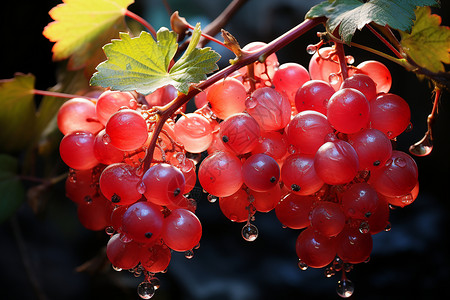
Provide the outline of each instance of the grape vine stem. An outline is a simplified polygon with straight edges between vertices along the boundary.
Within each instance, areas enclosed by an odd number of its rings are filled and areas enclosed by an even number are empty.
[[[317,18],[306,20],[264,46],[255,51],[246,51],[242,50],[242,55],[234,60],[232,64],[212,75],[205,80],[197,84],[192,84],[187,94],[179,93],[177,97],[165,106],[157,107],[157,111],[158,117],[144,162],[144,170],[149,169],[159,134],[161,131],[165,122],[183,105],[200,92],[216,82],[226,77],[241,68],[256,61],[264,61],[266,57],[284,47],[295,40],[299,37],[318,25],[324,23],[326,19],[324,18]]]

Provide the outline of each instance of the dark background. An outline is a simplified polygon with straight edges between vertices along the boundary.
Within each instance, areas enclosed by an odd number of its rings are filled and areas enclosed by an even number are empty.
[[[197,214],[202,222],[204,231],[200,247],[190,261],[180,253],[174,253],[167,273],[158,276],[162,284],[154,299],[219,299],[228,300],[251,299],[338,299],[334,287],[340,275],[326,279],[322,269],[298,270],[295,249],[295,240],[299,232],[281,227],[273,212],[265,214],[257,213],[255,224],[261,233],[254,243],[245,242],[240,235],[241,224],[233,224],[221,214],[218,203],[210,204],[198,188],[194,196],[198,201]],[[63,184],[54,188],[43,212],[36,216],[27,204],[23,205],[12,219],[0,225],[0,299],[138,299],[136,288],[142,278],[135,278],[129,272],[114,272],[107,263],[89,272],[75,272],[76,268],[99,254],[108,241],[105,232],[89,232],[78,223],[75,205],[64,196]],[[413,296],[419,299],[432,299],[444,293],[450,280],[449,238],[449,202],[448,190],[450,167],[448,135],[450,107],[448,94],[445,93],[440,105],[436,127],[434,132],[435,148],[429,156],[415,159],[419,167],[420,195],[411,206],[391,211],[392,231],[374,235],[374,246],[370,262],[358,265],[348,275],[355,285],[354,299],[405,299]],[[43,27],[51,21],[48,11],[60,1],[9,1],[1,11],[2,36],[0,78],[12,78],[15,72],[32,73],[36,76],[36,89],[46,89],[56,84],[55,72],[57,65],[51,62],[51,43],[41,35]],[[268,42],[302,21],[307,9],[319,1],[251,0],[242,8],[225,28],[233,34],[242,45],[257,40]],[[392,92],[402,96],[411,105],[413,130],[400,136],[398,140],[398,150],[407,151],[409,145],[421,139],[426,130],[426,118],[431,110],[432,102],[429,86],[401,68],[387,61],[355,49],[345,49],[356,58],[355,64],[371,58],[380,60],[390,68],[393,79]],[[167,1],[193,24],[199,20],[205,25],[221,12],[227,1]],[[297,62],[307,66],[310,56],[305,52],[306,45],[317,42],[315,32],[311,32],[277,53],[280,63]],[[139,0],[129,8],[143,16],[156,28],[167,25],[168,17],[161,2]],[[356,34],[355,41],[387,51],[367,30]],[[442,1],[442,8],[435,11],[443,16],[443,25],[449,25],[449,1]],[[223,64],[231,57],[218,47],[213,47],[223,55]],[[33,271],[28,274],[23,262]]]

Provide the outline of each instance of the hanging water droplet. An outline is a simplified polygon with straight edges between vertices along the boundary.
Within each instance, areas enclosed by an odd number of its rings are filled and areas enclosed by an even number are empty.
[[[329,278],[335,275],[335,270],[331,267],[327,267],[326,269],[325,267],[324,273],[327,278]]]
[[[365,234],[369,233],[370,229],[369,224],[368,222],[361,222],[359,227],[359,231],[363,234]]]
[[[109,226],[105,228],[105,230],[106,234],[111,236],[112,235],[116,232],[115,231],[113,227],[111,226]]]
[[[251,109],[256,107],[258,103],[256,99],[253,97],[248,97],[245,101],[245,105],[247,109]]]
[[[346,59],[347,64],[352,65],[355,61],[354,57],[350,55],[348,55],[345,57]]]
[[[353,283],[350,280],[346,279],[342,279],[344,280],[339,280],[337,283],[336,291],[339,296],[343,298],[348,298],[352,295],[354,291],[354,287]]]
[[[138,295],[143,299],[149,299],[153,297],[155,293],[155,289],[153,285],[149,282],[145,281],[141,283],[140,283],[137,288]]]
[[[187,173],[191,171],[194,167],[195,166],[194,162],[190,159],[186,159],[180,164],[181,170],[182,172]]]
[[[143,194],[146,192],[146,187],[143,181],[140,181],[137,185],[137,189],[138,193]]]
[[[298,263],[298,267],[303,271],[307,270],[308,269],[308,265],[300,259],[299,259]]]
[[[295,147],[296,146],[290,145],[289,144],[288,151],[290,154],[295,154],[297,150]]]
[[[187,259],[192,259],[194,257],[194,253],[193,250],[187,250],[189,251],[185,251],[184,254]]]
[[[338,74],[334,73],[332,73],[330,74],[328,79],[330,84],[333,85],[337,84],[338,83],[340,78]]]
[[[413,126],[411,122],[410,122],[404,132],[404,133],[411,132],[413,128]]]
[[[384,229],[384,231],[388,232],[389,231],[391,230],[391,224],[392,223],[388,222]]]
[[[102,137],[102,142],[106,145],[110,143],[111,141],[111,139],[109,135],[105,133]]]
[[[423,138],[418,142],[410,146],[409,151],[412,155],[418,156],[420,157],[422,156],[426,156],[430,154],[433,148],[433,145],[431,136],[428,131]]]
[[[74,169],[70,169],[69,171],[68,180],[72,183],[76,183],[77,179],[76,173]]]
[[[129,102],[129,108],[135,110],[137,109],[138,105],[138,103],[136,99],[131,99]]]
[[[215,203],[218,199],[218,197],[210,194],[208,194],[207,198],[210,203]]]
[[[241,232],[242,236],[244,239],[245,240],[251,242],[257,239],[258,235],[258,230],[256,226],[250,223],[248,223],[242,228]]]
[[[157,277],[153,277],[149,279],[149,283],[151,283],[156,291],[158,289],[160,288],[160,281]]]
[[[386,134],[389,139],[392,139],[393,137],[393,132],[391,131],[387,131]]]
[[[311,44],[307,46],[306,51],[309,55],[314,55],[317,51],[317,47],[318,46],[314,45]]]
[[[193,248],[196,250],[200,248],[200,243],[199,243]]]
[[[118,272],[122,271],[122,268],[117,267],[113,265],[112,264],[112,269]]]

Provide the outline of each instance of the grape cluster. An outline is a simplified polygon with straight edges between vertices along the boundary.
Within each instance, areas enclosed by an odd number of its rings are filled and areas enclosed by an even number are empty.
[[[145,280],[138,289],[141,298],[149,299],[159,285],[154,274],[165,270],[169,264],[172,250],[186,253],[186,257],[191,257],[201,238],[202,226],[195,214],[196,202],[188,196],[198,179],[210,202],[218,200],[221,211],[230,221],[245,223],[241,234],[246,241],[254,241],[258,236],[258,230],[252,222],[256,213],[274,211],[282,226],[301,230],[295,246],[301,269],[325,267],[327,277],[342,269],[343,278],[338,284],[338,292],[343,298],[352,295],[353,287],[345,275],[352,265],[367,261],[372,249],[372,235],[388,229],[390,206],[404,206],[413,202],[418,195],[418,173],[416,164],[408,154],[394,149],[396,137],[410,127],[410,107],[400,96],[390,93],[391,75],[384,65],[376,61],[367,61],[353,67],[351,57],[347,57],[349,77],[343,78],[335,47],[323,47],[314,52],[307,69],[298,63],[279,64],[275,53],[264,60],[241,69],[210,86],[195,97],[196,110],[186,114],[183,107],[165,123],[159,135],[150,167],[145,170],[144,163],[158,116],[151,107],[165,105],[178,95],[172,86],[164,87],[147,96],[124,92],[105,91],[94,101],[77,98],[67,101],[58,112],[58,125],[64,136],[60,145],[61,158],[71,169],[66,184],[67,196],[78,204],[78,216],[83,226],[94,231],[105,229],[111,237],[107,246],[108,257],[115,269],[132,269],[136,274],[145,273]],[[264,43],[254,42],[243,48],[248,51],[258,49]],[[194,159],[200,153],[208,154],[201,162]]]
[[[109,91],[102,92],[95,102],[81,98],[73,98],[64,103],[58,112],[57,121],[60,131],[65,134],[60,144],[60,156],[71,169],[66,182],[66,195],[77,204],[79,221],[87,228],[95,231],[104,229],[111,236],[106,249],[107,256],[116,270],[129,269],[137,275],[145,273],[145,281],[138,286],[139,296],[148,300],[159,285],[155,274],[166,270],[171,259],[171,250],[185,252],[186,257],[192,258],[194,248],[198,247],[202,232],[201,224],[195,213],[197,203],[186,195],[192,190],[196,182],[195,161],[187,157],[185,149],[174,140],[173,121],[166,124],[161,132],[150,168],[144,171],[143,164],[154,128],[155,116],[149,113],[152,106],[165,104],[177,96],[176,90],[169,85],[146,97],[144,106],[133,93]]]

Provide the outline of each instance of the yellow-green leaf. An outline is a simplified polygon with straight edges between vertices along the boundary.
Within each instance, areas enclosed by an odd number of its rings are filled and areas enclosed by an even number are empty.
[[[424,7],[416,10],[416,20],[410,34],[406,32],[401,32],[401,43],[405,51],[417,64],[434,72],[445,71],[444,65],[441,63],[450,64],[450,28],[446,26],[440,26],[441,22],[440,16],[431,13],[430,7]]]
[[[54,60],[61,60],[70,58],[69,64],[69,68],[74,69],[83,68],[93,58],[98,57],[102,46],[113,38],[117,36],[119,31],[124,31],[126,27],[124,17],[127,7],[135,1],[132,0],[63,0],[64,3],[58,5],[51,9],[49,13],[51,17],[55,20],[45,27],[43,33],[50,41],[56,42],[52,49]]]

